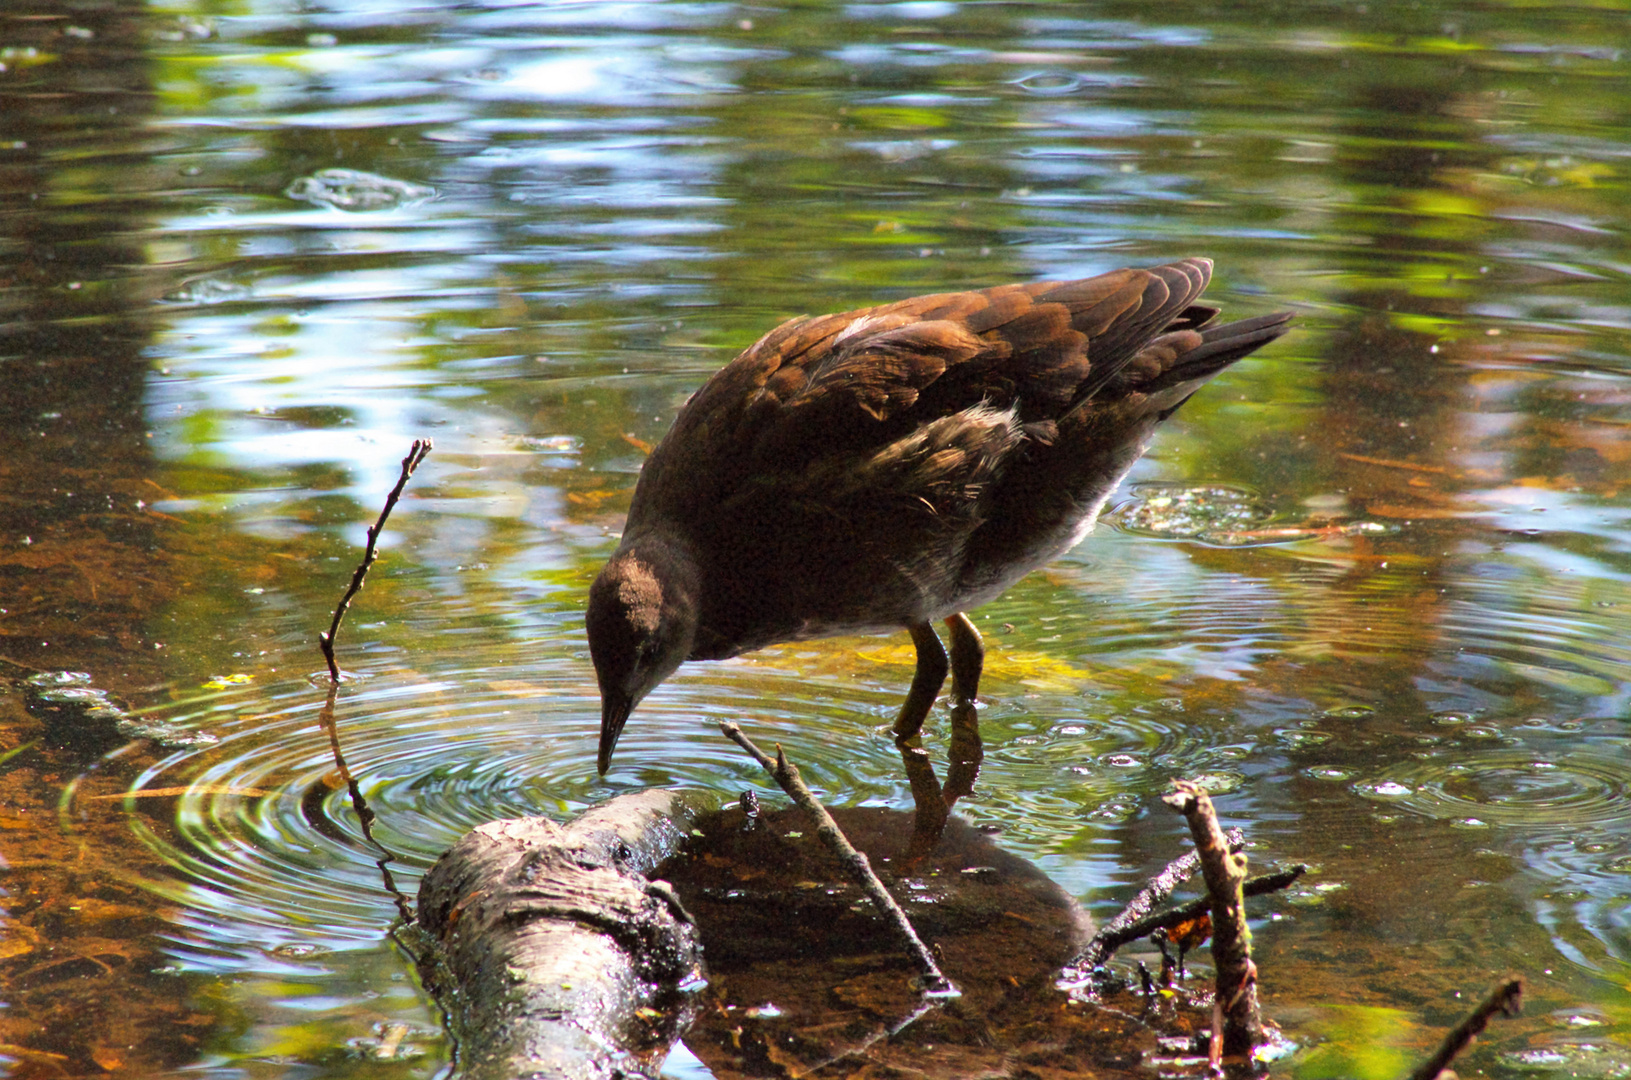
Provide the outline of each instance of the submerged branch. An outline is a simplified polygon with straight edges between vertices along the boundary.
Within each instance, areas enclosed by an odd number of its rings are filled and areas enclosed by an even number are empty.
[[[1410,1074],[1409,1080],[1435,1080],[1473,1041],[1476,1035],[1484,1031],[1490,1020],[1498,1013],[1511,1017],[1517,1016],[1521,1011],[1522,979],[1512,975],[1492,991],[1472,1012],[1447,1034],[1437,1051],[1425,1062]]]

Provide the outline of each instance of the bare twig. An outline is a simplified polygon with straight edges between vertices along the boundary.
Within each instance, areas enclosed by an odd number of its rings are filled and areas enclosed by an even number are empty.
[[[1103,964],[1120,947],[1162,929],[1171,929],[1210,910],[1211,897],[1202,897],[1179,906],[1151,914],[1120,925],[1108,924],[1090,940],[1081,960],[1073,963],[1072,967],[1081,969],[1083,974],[1092,969],[1083,962],[1095,955],[1102,956],[1092,966]],[[1298,880],[1307,872],[1307,865],[1298,864],[1286,870],[1247,879],[1243,885],[1243,895],[1247,897],[1259,896],[1285,889]]]
[[[340,682],[340,674],[334,655],[334,640],[346,611],[355,595],[359,592],[369,569],[377,557],[377,541],[391,512],[399,499],[408,480],[433,447],[432,440],[414,440],[407,456],[402,460],[400,477],[388,496],[376,523],[367,529],[367,540],[363,559],[354,571],[349,585],[336,608],[328,631],[320,634],[320,645],[333,683]]]
[[[1511,976],[1493,990],[1480,1004],[1447,1035],[1434,1055],[1411,1073],[1409,1080],[1435,1080],[1472,1042],[1475,1036],[1485,1030],[1490,1019],[1498,1013],[1511,1017],[1517,1016],[1521,1012],[1522,979],[1516,976]]]
[[[830,815],[802,780],[795,766],[788,762],[779,745],[774,762],[749,740],[733,722],[721,721],[720,726],[722,733],[749,753],[777,782],[814,823],[817,834],[895,928],[923,977],[927,992],[939,996],[953,996],[959,993],[942,972],[904,913],[875,874],[865,854],[855,849],[844,836]]]
[[[1169,863],[1161,872],[1153,876],[1116,917],[1101,928],[1067,967],[1084,977],[1107,961],[1117,948],[1171,924],[1161,921],[1165,916],[1148,916],[1149,912],[1166,898],[1199,867],[1199,854],[1191,851]],[[1225,837],[1232,852],[1244,847],[1244,834],[1239,828],[1229,830]],[[1174,917],[1173,922],[1184,921]]]
[[[1215,1033],[1222,1036],[1213,1040],[1213,1053],[1233,1059],[1248,1059],[1263,1036],[1256,992],[1256,970],[1250,955],[1250,933],[1245,916],[1243,891],[1246,863],[1245,853],[1230,853],[1208,794],[1197,784],[1179,779],[1163,801],[1185,816],[1196,845],[1211,901],[1213,931],[1212,952],[1216,969]]]

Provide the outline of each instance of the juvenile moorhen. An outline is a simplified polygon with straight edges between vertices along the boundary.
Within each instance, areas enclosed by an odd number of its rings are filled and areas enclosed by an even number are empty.
[[[1160,424],[1219,371],[1287,331],[1289,311],[1209,327],[1218,309],[1195,303],[1210,279],[1211,261],[1195,258],[1149,269],[1124,269],[1083,280],[1024,284],[920,297],[856,311],[790,320],[774,329],[708,380],[688,401],[640,474],[620,545],[590,588],[586,628],[603,702],[598,767],[603,774],[632,708],[685,660],[718,660],[778,642],[906,627],[916,647],[917,671],[893,731],[903,745],[918,733],[945,679],[948,661],[931,623],[943,619],[949,630],[954,699],[972,703],[984,657],[980,637],[964,614],[1079,542]]]

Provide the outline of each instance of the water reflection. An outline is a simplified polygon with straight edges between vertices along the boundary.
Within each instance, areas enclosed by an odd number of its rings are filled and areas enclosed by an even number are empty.
[[[1192,401],[1137,470],[1112,527],[976,615],[988,638],[985,776],[966,814],[1101,907],[1171,855],[1177,828],[1151,801],[1172,774],[1210,773],[1233,788],[1221,804],[1274,857],[1321,863],[1323,891],[1282,907],[1258,935],[1276,998],[1320,1005],[1287,1026],[1334,1049],[1289,1069],[1383,1072],[1364,1027],[1379,1014],[1424,1023],[1496,967],[1529,971],[1534,1016],[1497,1035],[1480,1068],[1535,1069],[1498,1053],[1532,1041],[1575,1062],[1548,1013],[1590,1011],[1618,1038],[1627,1016],[1626,665],[1626,265],[1620,14],[1588,8],[1167,9],[923,3],[749,9],[711,4],[149,7],[11,8],[0,19],[0,418],[0,629],[7,676],[80,671],[124,713],[219,741],[179,750],[144,741],[105,756],[49,741],[20,684],[0,692],[9,915],[0,958],[15,994],[4,1042],[87,1071],[392,1069],[430,1074],[444,1055],[436,1017],[383,932],[396,914],[318,727],[315,639],[409,440],[433,434],[439,446],[400,507],[343,645],[339,731],[405,882],[469,825],[509,813],[568,814],[609,793],[662,782],[733,792],[760,779],[712,729],[724,717],[796,755],[810,781],[837,802],[905,802],[887,726],[911,659],[903,638],[804,644],[686,670],[652,698],[604,784],[593,779],[594,690],[581,635],[582,590],[610,548],[646,446],[706,374],[781,318],[927,292],[1212,254],[1230,315],[1297,304],[1300,332]],[[45,1000],[75,978],[101,996],[84,1035],[52,1029]],[[336,168],[400,196],[342,208],[301,200]],[[142,1036],[120,1027],[119,1001],[147,1002]]]

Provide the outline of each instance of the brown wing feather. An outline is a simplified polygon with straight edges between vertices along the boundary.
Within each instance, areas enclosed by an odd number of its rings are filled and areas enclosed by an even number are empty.
[[[717,504],[768,464],[813,463],[828,458],[865,459],[933,420],[985,403],[1002,409],[1018,405],[1017,420],[1038,435],[1052,435],[1055,423],[1093,398],[1169,326],[1193,333],[1214,311],[1193,303],[1210,276],[1210,261],[1193,259],[1147,270],[1122,270],[1079,281],[1007,285],[981,291],[931,295],[852,312],[794,319],[775,328],[710,379],[689,401],[643,472],[628,522],[632,531],[650,516],[684,520],[687,508]]]

